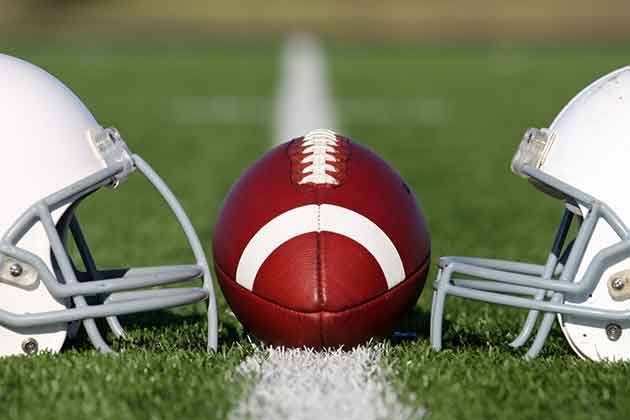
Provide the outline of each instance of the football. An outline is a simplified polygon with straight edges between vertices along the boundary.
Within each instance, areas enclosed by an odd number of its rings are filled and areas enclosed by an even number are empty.
[[[415,304],[423,288],[430,260],[430,239],[427,225],[415,196],[397,172],[381,158],[365,147],[329,130],[316,130],[273,148],[241,176],[226,198],[217,220],[213,241],[214,264],[223,293],[236,316],[251,333],[265,343],[294,347],[304,346],[316,348],[341,346],[352,347],[375,337],[384,337],[390,334],[400,316]]]

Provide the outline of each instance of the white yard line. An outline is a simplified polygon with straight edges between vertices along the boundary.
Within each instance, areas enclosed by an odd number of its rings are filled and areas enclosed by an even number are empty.
[[[377,345],[359,347],[351,351],[336,351],[318,352],[310,350],[288,349],[268,349],[248,358],[240,366],[241,373],[255,376],[257,382],[249,396],[238,404],[231,414],[231,419],[282,419],[305,420],[340,419],[348,420],[415,419],[423,417],[425,410],[414,410],[400,403],[396,395],[388,385],[386,378],[387,370],[381,360],[384,347]]]
[[[296,35],[289,39],[284,52],[281,78],[279,82],[274,109],[274,121],[273,142],[277,144],[305,134],[311,130],[319,128],[325,128],[332,129],[336,128],[335,113],[328,86],[326,62],[324,54],[318,41],[309,35]]]
[[[332,98],[329,90],[326,61],[321,45],[310,35],[296,35],[288,39],[283,55],[281,72],[274,100],[264,96],[194,96],[174,98],[165,110],[165,115],[181,125],[214,124],[241,125],[267,125],[271,119],[273,144],[284,142],[318,128],[339,129],[337,116],[346,126],[355,124],[377,126],[397,124],[431,126],[445,124],[449,121],[450,108],[444,98],[419,96],[397,97],[369,96]]]
[[[252,390],[232,411],[230,419],[274,420],[279,419],[310,420],[336,419],[361,420],[394,419],[416,419],[424,416],[424,410],[414,410],[401,403],[387,381],[388,369],[382,360],[385,347],[381,345],[359,346],[351,351],[336,350],[319,352],[303,349],[263,348],[242,362],[239,369],[242,374],[253,377],[255,383]],[[315,128],[335,128],[335,117],[326,81],[326,69],[324,55],[314,39],[301,36],[289,41],[285,54],[283,73],[275,109],[274,144],[302,135]]]

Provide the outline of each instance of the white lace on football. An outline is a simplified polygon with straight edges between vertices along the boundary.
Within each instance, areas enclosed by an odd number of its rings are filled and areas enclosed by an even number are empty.
[[[328,172],[336,172],[336,168],[329,163],[337,160],[334,156],[338,142],[333,131],[325,129],[320,129],[309,132],[304,138],[302,144],[305,148],[302,153],[306,155],[301,162],[310,164],[301,171],[305,175],[299,182],[299,184],[313,183],[316,184],[329,184],[338,185],[338,180]]]

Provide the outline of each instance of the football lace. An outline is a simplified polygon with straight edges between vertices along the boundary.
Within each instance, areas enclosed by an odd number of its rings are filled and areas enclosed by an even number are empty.
[[[310,164],[301,171],[305,175],[299,182],[299,184],[313,183],[316,184],[329,184],[336,185],[339,183],[337,179],[329,173],[338,171],[331,163],[337,161],[335,155],[338,142],[335,132],[325,129],[318,129],[310,132],[305,136],[302,142],[303,149],[302,154],[306,155],[301,162]]]

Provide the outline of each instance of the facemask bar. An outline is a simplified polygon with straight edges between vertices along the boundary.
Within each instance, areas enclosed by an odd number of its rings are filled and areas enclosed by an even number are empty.
[[[606,269],[630,256],[630,239],[628,229],[617,215],[608,206],[585,193],[527,164],[517,165],[516,171],[562,194],[569,203],[575,203],[585,207],[588,211],[573,243],[567,247],[562,255],[560,253],[572,220],[572,214],[566,210],[555,238],[552,250],[545,265],[538,265],[509,261],[464,257],[444,257],[440,259],[440,267],[434,289],[431,322],[431,344],[436,351],[441,349],[443,313],[446,296],[450,295],[492,303],[518,307],[530,310],[519,336],[510,344],[514,347],[522,346],[531,335],[539,312],[545,312],[533,343],[526,355],[529,359],[538,355],[549,335],[556,313],[609,321],[630,320],[630,312],[586,307],[574,304],[584,302],[597,285]],[[599,219],[608,224],[619,236],[620,241],[602,250],[595,255],[580,281],[574,281],[588,243]],[[455,273],[463,275],[468,278],[454,278]]]
[[[573,219],[573,213],[565,209],[559,227],[554,239],[550,253],[544,267],[542,278],[549,280],[560,274],[572,249],[574,243],[573,241],[566,247],[565,251],[561,254],[568,233]],[[531,336],[534,330],[535,325],[540,312],[536,310],[530,310],[519,334],[510,344],[511,347],[518,348],[524,345]],[[551,322],[548,320],[539,328],[537,337],[543,337],[545,329],[553,327],[553,314],[551,314]],[[545,296],[545,292],[539,289],[534,297],[535,300],[542,301]],[[538,340],[536,340],[532,347],[537,347]]]
[[[129,162],[107,162],[110,166],[37,202],[24,212],[0,240],[0,264],[5,258],[35,270],[39,280],[43,282],[51,295],[57,299],[71,298],[74,308],[38,313],[18,314],[0,310],[0,324],[10,328],[34,327],[82,320],[90,341],[98,349],[104,352],[112,351],[106,343],[94,322],[95,318],[108,318],[109,327],[119,336],[125,334],[116,317],[122,315],[191,304],[209,298],[208,313],[208,350],[216,350],[218,329],[215,297],[212,279],[203,249],[191,223],[180,204],[163,181],[142,158],[134,154],[129,157],[136,169],[143,173],[171,209],[183,230],[196,260],[196,264],[137,268],[126,270],[98,270],[76,219],[71,222],[71,228],[91,280],[83,283],[78,281],[73,265],[54,223],[51,213],[103,186],[107,186],[120,181],[119,174],[129,170]],[[40,257],[16,246],[18,242],[38,221],[42,224],[65,284],[59,281]],[[129,291],[135,289],[165,285],[193,279],[201,276],[203,280],[202,288],[184,288],[153,290]],[[104,298],[104,304],[90,305],[86,302],[85,296],[98,296]],[[121,271],[125,271],[125,276],[120,276]]]

